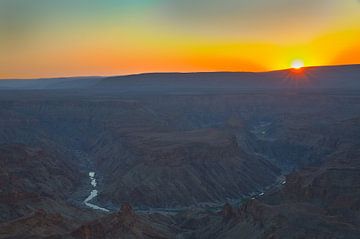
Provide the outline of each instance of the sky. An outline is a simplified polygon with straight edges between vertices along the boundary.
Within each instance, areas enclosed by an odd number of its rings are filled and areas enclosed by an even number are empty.
[[[306,66],[351,64],[360,63],[360,0],[60,0],[0,0],[0,78],[31,78],[48,77],[118,75],[148,72],[238,71],[264,71],[288,68],[294,60],[302,60]]]

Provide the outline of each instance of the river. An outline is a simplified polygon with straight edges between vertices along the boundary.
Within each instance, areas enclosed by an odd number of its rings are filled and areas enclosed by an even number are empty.
[[[95,172],[89,172],[90,183],[92,187],[92,191],[91,191],[89,196],[84,200],[84,204],[89,207],[96,210],[100,210],[106,212],[108,212],[111,211],[107,209],[91,203],[89,202],[94,199],[98,194],[98,190],[96,189],[97,185],[97,182],[95,176]]]

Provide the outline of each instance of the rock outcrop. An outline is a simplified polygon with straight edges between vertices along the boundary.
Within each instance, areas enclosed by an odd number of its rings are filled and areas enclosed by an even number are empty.
[[[122,205],[121,209],[118,213],[103,217],[95,221],[86,224],[77,229],[71,233],[71,238],[88,239],[94,239],[131,238],[139,238],[146,239],[155,238],[164,239],[171,238],[175,238],[175,233],[169,229],[169,225],[161,225],[149,220],[145,216],[141,216],[134,213],[130,204],[126,203]]]

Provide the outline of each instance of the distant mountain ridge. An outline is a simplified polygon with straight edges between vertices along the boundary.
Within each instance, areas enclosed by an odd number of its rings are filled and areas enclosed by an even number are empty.
[[[246,90],[277,89],[348,89],[355,90],[360,89],[360,65],[345,65],[341,66],[306,67],[299,70],[288,69],[284,70],[264,72],[205,72],[183,73],[147,73],[121,76],[99,77],[82,77],[41,79],[27,80],[0,80],[0,90],[14,90],[18,89],[23,90],[79,90],[104,91],[141,92],[145,91],[152,92],[166,91],[167,92],[188,92],[194,89],[198,90],[209,91],[219,90],[223,91]]]

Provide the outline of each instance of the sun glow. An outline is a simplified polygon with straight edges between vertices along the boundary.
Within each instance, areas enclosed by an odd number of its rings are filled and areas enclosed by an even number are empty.
[[[291,68],[296,69],[294,70],[298,70],[304,67],[304,62],[301,60],[293,60],[295,61],[291,62]]]
[[[296,69],[302,69],[300,68],[304,67],[304,62],[301,60],[297,59],[297,60],[292,61],[291,66],[291,68]]]
[[[151,72],[245,71],[256,72],[289,69],[298,75],[309,66],[360,64],[360,0],[294,1],[275,0],[237,1],[202,0],[192,1],[188,0],[156,1],[145,0],[131,1],[90,1],[86,0],[40,1],[0,0],[0,78],[46,78],[85,75],[118,75]]]

